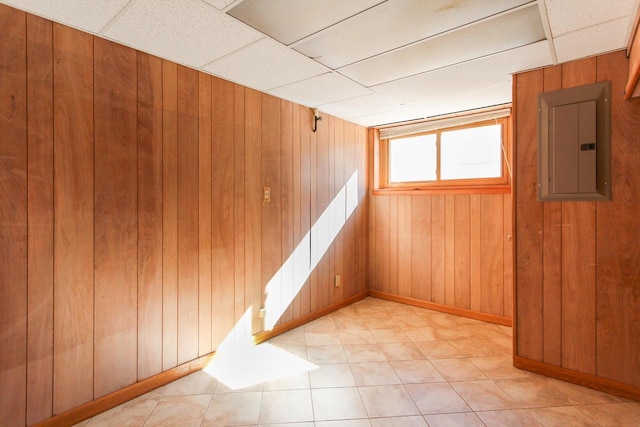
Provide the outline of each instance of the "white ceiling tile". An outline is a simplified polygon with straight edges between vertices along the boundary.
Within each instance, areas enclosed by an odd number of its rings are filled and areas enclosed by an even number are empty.
[[[328,68],[285,46],[269,38],[264,38],[233,52],[207,65],[203,69],[224,78],[261,91],[265,91],[299,81],[331,71]],[[256,72],[256,67],[259,67],[260,72]]]
[[[198,67],[263,37],[260,33],[209,5],[199,0],[137,0],[104,32],[105,36],[141,50],[187,65]]]
[[[566,62],[576,59],[625,48],[628,42],[627,37],[627,29],[626,25],[629,18],[622,18],[620,19],[568,33],[553,40],[557,56],[559,62]]]
[[[502,104],[511,103],[512,93],[512,80],[510,75],[506,79],[480,86],[467,87],[464,91],[449,91],[447,95],[438,94],[437,98],[423,100],[412,103],[405,104],[405,108],[414,111],[422,117],[432,117],[447,114],[453,112],[460,112]]]
[[[321,1],[313,0],[244,0],[239,5],[235,6],[228,11],[229,15],[233,16],[284,44],[288,45],[307,36],[345,19],[383,1],[384,0],[325,0]]]
[[[4,0],[1,2],[21,9],[45,17],[54,21],[91,32],[97,33],[131,1],[129,0],[57,0],[53,1],[33,0]]]
[[[375,114],[397,109],[399,109],[400,105],[377,94],[371,94],[367,95],[336,102],[317,106],[320,110],[332,115],[346,119],[350,119],[356,117]]]
[[[372,91],[334,72],[315,77],[268,91],[272,95],[311,107],[315,107],[319,105],[331,103],[347,99],[370,94]]]
[[[466,91],[473,91],[500,83],[510,81],[510,74],[520,71],[545,66],[551,64],[551,56],[546,40],[464,63],[428,72],[372,87],[375,92],[401,104],[405,104],[425,100],[435,102],[446,102],[447,98],[453,96],[457,93],[465,94]]]
[[[466,61],[543,40],[545,36],[537,5],[533,4],[516,10],[426,40],[403,48],[356,63],[338,70],[341,73],[366,86],[371,86],[427,71]]]
[[[343,21],[328,29],[310,37],[295,46],[295,49],[334,69],[435,35],[523,4],[532,0],[501,0],[466,2],[446,0],[419,1],[415,0],[390,0]]]
[[[423,117],[414,112],[402,107],[393,110],[349,119],[349,121],[353,122],[362,126],[369,127],[404,122],[423,118]]]
[[[635,0],[544,0],[546,7],[553,37],[557,37],[565,33],[590,26],[635,14]],[[602,32],[601,37],[607,38],[607,34]],[[624,28],[627,28],[625,22]]]

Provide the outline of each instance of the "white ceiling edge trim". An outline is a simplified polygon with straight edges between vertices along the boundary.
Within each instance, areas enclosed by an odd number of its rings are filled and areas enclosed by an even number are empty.
[[[380,139],[396,138],[413,134],[427,132],[447,127],[460,126],[477,122],[497,119],[507,117],[511,114],[511,107],[507,107],[494,110],[452,117],[437,119],[423,122],[397,126],[380,129]]]
[[[545,0],[537,0],[538,7],[545,35],[548,41],[551,58],[554,65],[558,63],[557,56],[554,43],[553,42],[553,36],[546,7]]]

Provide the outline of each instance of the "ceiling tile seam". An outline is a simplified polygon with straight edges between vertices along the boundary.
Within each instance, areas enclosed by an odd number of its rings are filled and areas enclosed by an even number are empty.
[[[341,25],[346,21],[351,19],[354,17],[366,12],[383,4],[390,0],[383,0],[378,3],[358,12],[339,21],[335,22],[330,25],[305,36],[287,45],[288,46],[295,49],[295,45],[296,46],[303,43],[309,39],[316,36],[320,35],[334,27]]]
[[[530,7],[535,4],[535,1],[527,3],[475,20],[441,32],[430,36],[407,43],[362,59],[346,64],[334,69],[336,71],[379,57],[417,45],[418,45],[426,41],[437,40],[438,38],[452,34],[458,31],[466,29],[492,20],[511,13]]]
[[[606,24],[611,23],[617,21],[626,20],[630,20],[630,15],[625,15],[627,16],[622,16],[603,21],[587,26],[582,27],[569,31],[554,35],[553,39],[558,39],[571,34],[576,33]],[[628,44],[628,40],[624,42]]]
[[[548,44],[552,61],[554,65],[558,63],[555,45],[553,41],[553,36],[549,20],[548,12],[546,7],[545,0],[537,0],[540,15],[544,31],[547,39],[549,43]]]
[[[272,88],[266,89],[266,92],[274,91],[285,87],[303,82],[309,80],[322,76],[330,74],[334,73],[333,72],[332,70],[328,70],[328,71],[323,73],[308,77],[278,86]]]
[[[199,67],[200,68],[205,68],[213,64],[217,61],[222,59],[226,57],[241,51],[261,41],[266,38],[270,38],[268,36],[264,35],[264,36],[256,40],[238,48],[221,56],[215,58],[208,62],[207,62]]]
[[[140,0],[131,0],[126,4],[96,33],[104,37],[106,32],[110,29],[112,25],[120,19],[135,3]]]
[[[343,102],[349,100],[354,100],[367,97],[375,94],[379,96],[385,100],[394,104],[401,109],[402,105],[397,102],[377,93],[370,93],[368,94],[355,96],[341,101],[335,101],[317,105],[317,108],[321,109],[325,106],[335,104],[339,102]],[[392,110],[386,110],[379,113],[383,113],[397,110],[397,108]],[[366,114],[368,115],[354,116],[352,117],[359,117],[368,116],[372,114]],[[378,112],[374,114],[379,114]]]
[[[232,9],[244,1],[245,0],[235,0],[221,10],[228,15],[228,11]],[[228,16],[232,17],[231,15]]]
[[[408,78],[424,75],[437,71],[444,70],[452,67],[475,62],[484,59],[528,46],[545,41],[546,40],[542,39],[537,41],[491,53],[467,60],[462,61],[454,63],[428,70],[417,73],[412,74],[397,78],[386,81],[369,86],[365,86],[372,90],[376,87]],[[508,75],[512,73],[507,73]]]

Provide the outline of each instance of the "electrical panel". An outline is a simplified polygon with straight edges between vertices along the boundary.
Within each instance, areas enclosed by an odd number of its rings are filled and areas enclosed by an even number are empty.
[[[542,93],[538,97],[538,201],[562,201],[611,200],[610,163],[610,139],[611,81]]]

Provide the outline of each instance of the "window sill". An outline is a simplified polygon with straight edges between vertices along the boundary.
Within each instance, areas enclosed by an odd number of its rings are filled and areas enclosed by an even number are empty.
[[[439,186],[427,187],[405,188],[385,188],[372,190],[372,195],[377,196],[417,195],[431,195],[462,194],[511,194],[511,185],[507,184],[500,184],[498,185],[479,185],[475,186],[471,185],[459,186]]]

